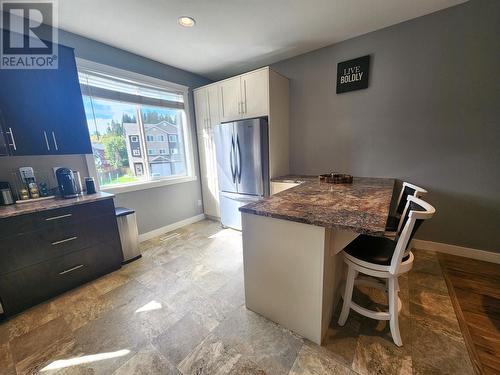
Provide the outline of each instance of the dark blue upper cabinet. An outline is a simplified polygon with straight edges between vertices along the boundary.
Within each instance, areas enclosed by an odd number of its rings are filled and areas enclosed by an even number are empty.
[[[58,69],[10,70],[0,70],[0,119],[6,141],[11,155],[26,155],[81,154],[92,153],[91,147],[74,55],[73,49],[59,45],[58,64]]]
[[[9,153],[13,155],[37,155],[46,153],[49,149],[45,146],[43,125],[46,121],[46,115],[44,109],[46,99],[44,90],[40,89],[43,82],[41,79],[41,72],[33,70],[0,70],[0,118],[6,141],[9,146]]]

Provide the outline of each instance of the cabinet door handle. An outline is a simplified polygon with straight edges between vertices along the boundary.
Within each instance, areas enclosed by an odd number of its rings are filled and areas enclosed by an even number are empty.
[[[8,127],[9,131],[6,133],[10,134],[12,142],[11,144],[8,144],[13,147],[15,151],[17,150],[14,134],[11,127]]]
[[[62,240],[56,241],[51,243],[51,245],[56,245],[72,241],[77,239],[79,237],[75,236],[74,237],[70,237]]]
[[[57,149],[58,151],[58,146],[56,138],[55,133],[56,132],[52,131],[52,135],[56,151]]]
[[[48,139],[46,132],[47,131],[43,131],[45,140],[46,142],[46,146],[48,151],[50,151],[50,147]]]
[[[224,105],[224,101],[223,88],[224,87],[220,86],[221,98],[222,115],[222,117],[225,117]]]
[[[52,217],[45,218],[46,221],[56,220],[64,218],[70,217],[72,216],[71,212],[70,214],[61,215]]]
[[[242,113],[246,113],[247,111],[246,106],[247,108],[247,98],[246,85],[246,81],[247,80],[243,79],[244,89],[244,102],[242,102]],[[244,109],[243,107],[244,104]]]
[[[81,268],[85,266],[82,264],[76,266],[61,272],[59,272],[59,275],[62,275],[72,272]]]

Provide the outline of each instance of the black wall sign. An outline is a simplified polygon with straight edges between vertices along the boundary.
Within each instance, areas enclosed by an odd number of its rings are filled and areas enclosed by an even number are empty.
[[[367,88],[368,84],[369,70],[370,56],[366,55],[358,58],[338,63],[337,70],[337,81],[336,94]]]

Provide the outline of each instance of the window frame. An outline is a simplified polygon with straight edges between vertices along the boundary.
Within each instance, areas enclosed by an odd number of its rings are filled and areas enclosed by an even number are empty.
[[[152,188],[180,183],[190,182],[197,180],[195,165],[195,151],[193,141],[193,127],[194,123],[191,115],[190,104],[190,91],[189,87],[160,79],[129,71],[94,62],[79,58],[76,58],[77,70],[93,70],[102,74],[106,74],[124,79],[141,84],[151,86],[161,90],[182,92],[184,105],[184,114],[182,130],[184,144],[186,164],[186,175],[157,178],[148,177],[149,179],[145,181],[134,182],[109,186],[97,187],[102,191],[116,194]],[[89,174],[93,176],[97,184],[99,181],[93,155],[89,154],[86,158]],[[144,128],[139,130],[144,133]]]

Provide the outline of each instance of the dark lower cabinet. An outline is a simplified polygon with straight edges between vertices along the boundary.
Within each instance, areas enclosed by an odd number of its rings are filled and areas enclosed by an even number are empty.
[[[54,296],[121,267],[123,258],[112,198],[101,201],[64,208],[65,217],[69,222],[60,224],[57,219],[48,221],[44,219],[61,216],[61,209],[44,211],[30,215],[23,215],[1,220],[6,221],[19,221],[24,231],[0,239],[0,254],[2,261],[0,267],[0,300],[5,315],[12,315]],[[84,217],[81,212],[93,212],[92,217]],[[27,226],[26,222],[30,223],[32,227]]]
[[[115,214],[96,217],[91,220],[81,222],[55,225],[45,229],[12,236],[2,239],[2,255],[3,259],[9,259],[9,262],[0,262],[0,274],[8,273],[53,258],[65,255],[69,253],[97,245],[111,240],[118,241],[113,235],[115,228],[114,221],[116,221]]]
[[[103,243],[31,266],[0,276],[0,294],[5,315],[12,315],[63,292],[73,288],[107,273],[120,268],[122,259],[119,243],[113,242]]]

